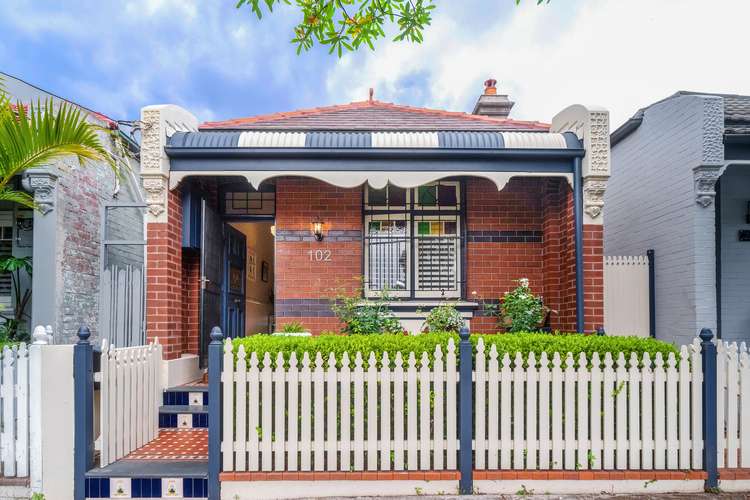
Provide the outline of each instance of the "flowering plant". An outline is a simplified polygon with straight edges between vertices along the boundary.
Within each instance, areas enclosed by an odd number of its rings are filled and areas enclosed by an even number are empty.
[[[529,286],[529,280],[526,278],[522,278],[517,281],[519,285],[513,290],[505,293],[501,299],[500,308],[500,318],[502,326],[507,327],[510,332],[525,332],[538,330],[539,326],[545,315],[545,309],[541,298],[534,295]]]

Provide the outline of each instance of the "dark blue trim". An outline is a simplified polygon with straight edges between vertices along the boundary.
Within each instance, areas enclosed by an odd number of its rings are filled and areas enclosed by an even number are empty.
[[[716,346],[712,343],[713,334],[710,329],[705,328],[700,331],[703,376],[702,395],[702,416],[704,449],[703,450],[703,462],[707,477],[705,483],[705,490],[715,492],[718,488],[717,441],[717,353]]]
[[[211,341],[208,347],[208,382],[210,398],[209,402],[208,439],[208,488],[207,495],[209,500],[220,500],[220,485],[219,476],[221,465],[221,423],[222,419],[221,396],[221,376],[223,357],[223,335],[219,327],[214,327],[210,333]]]
[[[568,131],[562,134],[565,140],[568,149],[583,149],[582,143],[574,132]]]
[[[438,143],[440,148],[451,149],[503,149],[505,146],[502,134],[498,132],[438,132]]]
[[[168,138],[167,143],[168,147],[189,148],[217,148],[238,147],[241,132],[231,132],[224,131],[220,132],[177,132]]]
[[[472,382],[473,360],[473,348],[469,338],[469,330],[464,326],[460,331],[459,352],[459,369],[460,373],[459,386],[459,441],[460,445],[459,454],[459,469],[460,473],[459,486],[459,494],[464,495],[473,494],[473,452],[472,448],[473,430],[473,387]]]
[[[372,148],[372,132],[309,132],[305,134],[305,148]]]
[[[510,149],[452,149],[430,148],[176,148],[168,146],[164,150],[171,159],[200,159],[204,160],[227,159],[323,159],[421,159],[441,159],[450,158],[494,160],[499,159],[566,159],[585,156],[584,149],[532,149],[528,148]],[[171,170],[175,169],[172,161]]]
[[[581,170],[581,158],[576,158],[573,163],[574,167],[573,183],[574,185],[574,208],[575,230],[575,269],[576,291],[576,330],[583,333],[585,325],[584,306],[583,248],[583,195],[582,186],[583,182]]]
[[[171,163],[171,170],[189,172],[225,171],[232,172],[277,171],[282,175],[289,171],[357,171],[370,172],[375,171],[392,172],[411,171],[444,172],[448,175],[461,175],[465,172],[530,172],[553,173],[572,173],[570,158],[549,157],[484,157],[480,154],[474,157],[428,156],[423,157],[385,158],[370,157],[366,158],[345,158],[341,157],[321,158],[276,158],[270,157],[248,158],[215,157],[201,158],[172,158]]]
[[[89,341],[90,331],[85,325],[78,329],[78,340],[73,349],[74,405],[74,414],[75,418],[74,427],[74,500],[86,500],[86,485],[85,474],[93,465],[94,444],[93,439],[93,365],[92,346]]]
[[[652,338],[656,338],[656,311],[655,274],[655,253],[653,249],[648,249],[647,253],[649,273],[649,333]]]

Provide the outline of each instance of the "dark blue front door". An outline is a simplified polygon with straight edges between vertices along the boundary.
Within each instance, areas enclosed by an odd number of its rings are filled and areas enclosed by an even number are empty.
[[[223,282],[224,287],[223,300],[223,320],[224,330],[229,337],[233,338],[245,336],[245,289],[246,283],[245,270],[246,248],[246,238],[244,234],[231,226],[225,224],[225,238],[224,242],[225,260],[225,274]]]

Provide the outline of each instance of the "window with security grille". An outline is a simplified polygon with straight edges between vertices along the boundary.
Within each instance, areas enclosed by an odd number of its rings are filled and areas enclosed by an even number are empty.
[[[0,214],[0,257],[7,257],[12,255],[13,245],[13,211],[2,211]],[[0,308],[4,311],[6,315],[12,315],[12,282],[11,273],[7,272],[0,272]]]
[[[461,293],[461,184],[457,181],[443,181],[420,186],[414,189],[405,189],[390,185],[380,190],[367,188],[365,195],[365,286],[366,296],[377,296],[384,290],[396,297],[429,298],[459,298]]]

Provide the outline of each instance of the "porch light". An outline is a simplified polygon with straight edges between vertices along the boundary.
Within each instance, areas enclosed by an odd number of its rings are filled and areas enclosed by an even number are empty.
[[[270,226],[270,232],[275,239],[276,236],[276,228],[275,224]]]
[[[320,219],[316,217],[312,223],[312,231],[314,236],[317,241],[323,241],[323,223]]]

